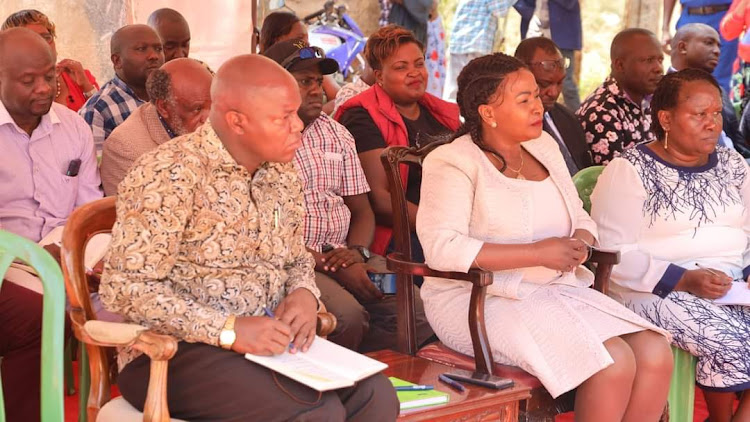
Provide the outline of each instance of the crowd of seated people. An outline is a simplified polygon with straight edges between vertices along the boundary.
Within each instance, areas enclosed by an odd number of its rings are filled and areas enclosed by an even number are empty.
[[[696,379],[705,396],[712,422],[750,421],[750,308],[712,303],[734,286],[746,287],[750,271],[750,179],[737,119],[724,92],[710,74],[718,60],[719,39],[715,29],[699,23],[682,26],[672,39],[671,64],[665,77],[660,41],[646,29],[628,28],[618,33],[611,42],[611,74],[573,111],[559,102],[568,64],[560,48],[547,37],[528,38],[518,45],[513,56],[497,53],[473,57],[456,76],[456,104],[428,94],[423,42],[408,29],[388,24],[369,36],[364,53],[367,64],[362,77],[340,89],[333,77],[338,63],[308,43],[304,22],[290,12],[272,12],[261,25],[259,53],[230,57],[215,72],[189,55],[191,38],[187,20],[174,9],[158,9],[142,24],[127,25],[114,31],[109,43],[114,77],[100,87],[78,61],[57,58],[55,25],[39,10],[23,10],[8,16],[0,32],[0,147],[7,156],[0,173],[0,228],[37,241],[64,224],[75,208],[105,196],[116,196],[117,216],[99,285],[91,292],[98,310],[177,338],[180,347],[170,361],[168,405],[172,417],[188,420],[395,420],[400,410],[394,389],[383,374],[372,375],[352,387],[320,393],[244,359],[243,354],[305,353],[315,338],[316,314],[324,309],[338,319],[329,340],[362,353],[397,347],[396,299],[375,288],[369,274],[387,271],[384,256],[395,250],[390,189],[380,157],[388,146],[420,147],[440,142],[420,167],[401,172],[411,232],[412,259],[441,271],[491,270],[485,311],[490,345],[496,362],[517,366],[537,377],[553,398],[575,389],[575,415],[581,421],[658,421],[664,410],[672,371],[671,343],[697,357]],[[8,422],[38,421],[42,295],[5,278],[0,294],[0,368]],[[449,279],[414,280],[417,344],[438,340],[457,352],[473,355],[467,317],[471,290]],[[120,392],[134,408],[143,411],[149,382],[149,358],[125,347],[118,352]],[[594,246],[621,251],[622,260],[612,271],[610,297],[592,289],[593,275],[584,264]],[[592,196],[591,216],[584,210],[571,177],[591,165],[606,165]],[[59,247],[47,247],[59,260]]]

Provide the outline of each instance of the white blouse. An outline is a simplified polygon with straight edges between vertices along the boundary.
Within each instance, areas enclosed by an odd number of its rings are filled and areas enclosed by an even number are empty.
[[[706,165],[692,168],[674,166],[664,161],[645,145],[640,145],[610,162],[600,177],[591,197],[593,218],[599,226],[600,246],[621,251],[621,263],[614,267],[611,280],[625,291],[652,292],[664,298],[674,287],[685,270],[696,269],[698,265],[720,270],[737,279],[744,279],[743,272],[749,265],[748,240],[750,233],[750,185],[747,162],[736,152],[720,146],[711,154]]]

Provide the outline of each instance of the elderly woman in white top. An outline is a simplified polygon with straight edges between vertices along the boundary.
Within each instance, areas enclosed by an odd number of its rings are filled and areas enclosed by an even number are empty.
[[[737,412],[733,415],[734,393],[750,389],[750,307],[738,305],[717,305],[711,301],[726,295],[734,279],[737,290],[747,291],[746,280],[750,271],[750,254],[748,250],[750,231],[750,179],[746,162],[735,150],[715,145],[722,128],[722,104],[719,86],[710,74],[692,68],[665,76],[658,85],[651,103],[654,130],[659,140],[631,149],[609,164],[599,179],[592,196],[592,216],[599,226],[601,246],[622,251],[622,262],[613,269],[611,291],[613,296],[639,314],[672,334],[675,345],[698,357],[696,379],[706,398],[711,422],[750,421],[750,394],[744,394]]]
[[[595,242],[596,224],[585,214],[556,141],[542,132],[542,104],[533,74],[518,59],[499,53],[472,60],[458,76],[458,102],[466,124],[452,143],[436,148],[424,162],[420,210],[417,215],[417,230],[429,266],[438,270],[463,271],[478,267],[495,272],[493,284],[487,289],[486,320],[493,356],[499,362],[518,366],[538,377],[554,398],[577,387],[575,409],[577,421],[657,421],[665,405],[673,361],[664,332],[611,299],[590,288],[594,275],[581,265],[587,255],[587,245]],[[441,279],[426,279],[421,292],[429,322],[445,345],[466,354],[473,353],[467,323],[470,289],[468,284]]]

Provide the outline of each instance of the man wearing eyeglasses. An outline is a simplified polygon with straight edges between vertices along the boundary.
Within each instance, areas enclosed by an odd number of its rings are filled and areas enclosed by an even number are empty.
[[[526,39],[519,44],[514,55],[528,66],[535,77],[545,111],[543,125],[544,130],[548,133],[557,141],[569,171],[571,175],[584,168],[592,165],[592,161],[580,123],[573,113],[564,105],[557,102],[562,92],[568,63],[555,43],[547,37],[534,37]]]
[[[263,53],[290,72],[298,82],[302,102],[298,114],[304,125],[301,147],[297,150],[294,162],[299,172],[305,198],[306,215],[304,235],[307,249],[315,257],[316,283],[321,292],[321,300],[329,311],[337,317],[337,328],[328,339],[347,348],[364,352],[395,347],[396,333],[396,307],[395,296],[385,297],[370,279],[368,272],[387,272],[383,256],[371,256],[367,246],[372,243],[375,227],[375,218],[368,199],[370,189],[358,157],[354,139],[346,128],[322,112],[323,91],[322,86],[323,76],[338,71],[337,61],[327,58],[318,47],[309,47],[302,40],[280,42]],[[423,342],[432,335],[419,299],[417,309],[418,341]]]

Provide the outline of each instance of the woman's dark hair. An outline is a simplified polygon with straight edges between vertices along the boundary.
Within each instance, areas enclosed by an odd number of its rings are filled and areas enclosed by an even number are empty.
[[[716,88],[719,93],[721,93],[720,87],[712,75],[702,70],[693,68],[683,69],[683,70],[665,75],[658,84],[652,98],[651,103],[652,130],[659,140],[663,140],[665,135],[665,130],[661,125],[658,118],[658,112],[664,110],[672,110],[677,106],[680,92],[685,83],[695,81],[704,81],[709,83]]]
[[[365,47],[364,53],[365,59],[374,70],[381,70],[383,61],[396,52],[401,45],[413,43],[419,46],[420,50],[424,51],[424,46],[415,36],[412,32],[400,26],[391,24],[381,28],[369,37]]]
[[[288,12],[272,12],[263,21],[260,33],[260,53],[263,53],[267,49],[278,41],[278,39],[290,33],[294,25],[301,21],[295,14]]]
[[[457,103],[464,122],[455,135],[454,139],[469,133],[472,141],[483,149],[487,149],[482,140],[481,125],[481,120],[478,109],[480,105],[489,104],[495,100],[494,96],[499,86],[505,83],[507,75],[518,70],[528,68],[522,62],[514,57],[501,53],[496,53],[472,59],[460,73],[457,79],[458,90],[457,95]]]

